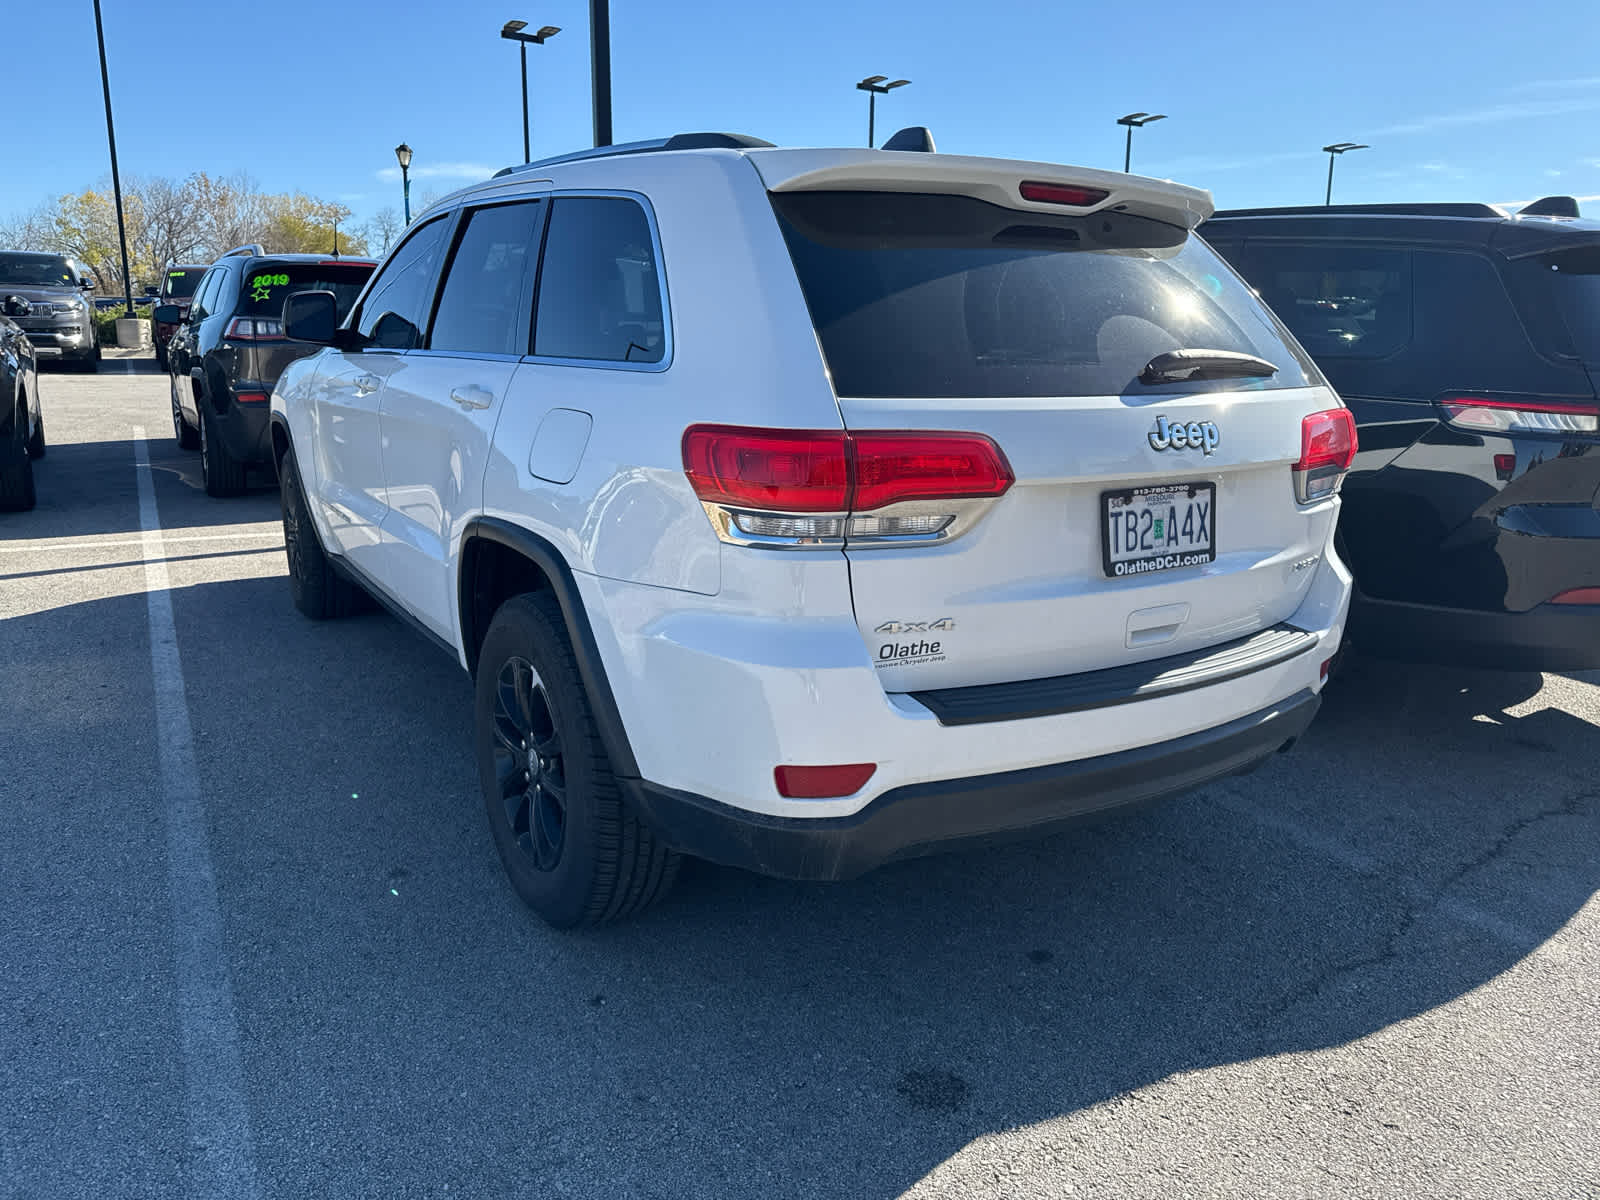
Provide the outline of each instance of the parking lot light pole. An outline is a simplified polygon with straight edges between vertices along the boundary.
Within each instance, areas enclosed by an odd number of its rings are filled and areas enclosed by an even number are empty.
[[[1326,191],[1325,196],[1325,206],[1331,206],[1331,192],[1336,158],[1344,153],[1355,150],[1371,148],[1367,145],[1344,142],[1323,146],[1323,151],[1329,153],[1329,160]]]
[[[118,228],[126,310],[125,316],[132,319],[135,315],[132,299],[132,289],[124,220],[107,63],[104,42],[100,0],[95,0],[93,4],[102,81],[114,195]]]
[[[869,92],[869,125],[868,148],[875,146],[875,107],[876,95],[887,94],[890,90],[905,86],[912,81],[903,79],[886,82],[887,76],[875,75],[866,78],[856,84],[856,89]]]
[[[407,143],[402,143],[394,149],[397,160],[402,171],[405,223],[408,227],[411,220],[409,202],[409,168],[412,158],[412,150]]]
[[[1125,146],[1124,172],[1129,173],[1131,165],[1131,141],[1134,128],[1167,118],[1165,114],[1149,114],[1142,112],[1136,112],[1117,119],[1116,123],[1126,127],[1127,131]]]
[[[559,32],[561,28],[547,25],[530,34],[523,31],[528,23],[519,19],[505,22],[500,34],[502,38],[518,42],[520,55],[523,117],[523,162],[531,161],[529,101],[526,48],[529,43],[540,45]]]

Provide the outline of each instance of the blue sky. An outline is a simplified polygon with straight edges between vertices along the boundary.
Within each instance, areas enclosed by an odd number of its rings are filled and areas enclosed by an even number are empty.
[[[1134,170],[1210,188],[1221,206],[1321,202],[1328,142],[1371,142],[1339,163],[1335,199],[1349,201],[1467,199],[1506,202],[1559,192],[1595,198],[1586,207],[1600,215],[1600,16],[1591,0],[1549,0],[1526,14],[1478,0],[1392,0],[1353,20],[1350,6],[1228,2],[1208,8],[1177,0],[1090,6],[1028,0],[959,5],[950,0],[812,0],[806,5],[727,0],[612,0],[615,136],[620,141],[691,129],[737,129],[786,145],[863,144],[867,102],[853,82],[880,73],[914,81],[879,104],[879,139],[905,123],[930,125],[942,150],[1120,168],[1123,132],[1114,117],[1137,109],[1171,115],[1134,135]],[[128,174],[249,173],[266,190],[303,190],[350,204],[358,220],[402,198],[392,148],[403,139],[414,148],[413,197],[450,190],[522,157],[517,49],[496,35],[507,18],[561,26],[564,32],[529,52],[535,157],[590,145],[588,0],[281,0],[251,7],[204,0],[103,0],[122,170]],[[6,15],[7,95],[28,101],[0,130],[0,218],[108,176],[90,0],[13,5]]]

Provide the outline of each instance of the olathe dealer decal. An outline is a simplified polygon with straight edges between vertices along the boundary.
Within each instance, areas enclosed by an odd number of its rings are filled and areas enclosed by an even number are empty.
[[[928,664],[944,660],[946,656],[943,643],[937,635],[946,635],[955,629],[955,622],[948,617],[935,620],[918,622],[894,621],[885,622],[873,630],[881,639],[875,650],[875,662],[878,667],[898,667]]]

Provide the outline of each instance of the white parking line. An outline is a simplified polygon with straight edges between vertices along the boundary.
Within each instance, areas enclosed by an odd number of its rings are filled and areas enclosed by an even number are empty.
[[[184,1070],[186,1113],[190,1144],[189,1193],[197,1197],[259,1197],[233,996],[226,965],[225,948],[170,592],[144,428],[133,428],[158,737],[158,750],[167,837],[169,898],[173,931],[176,998]]]

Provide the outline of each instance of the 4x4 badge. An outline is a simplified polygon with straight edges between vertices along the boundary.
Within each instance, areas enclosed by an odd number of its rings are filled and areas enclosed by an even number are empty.
[[[1159,451],[1190,448],[1201,449],[1207,457],[1213,453],[1220,441],[1220,434],[1215,422],[1174,422],[1163,416],[1157,416],[1154,428],[1147,435],[1152,448]]]
[[[955,622],[950,617],[936,620],[921,622],[888,621],[875,628],[874,633],[895,635],[911,633],[932,632],[949,632],[955,628]]]

